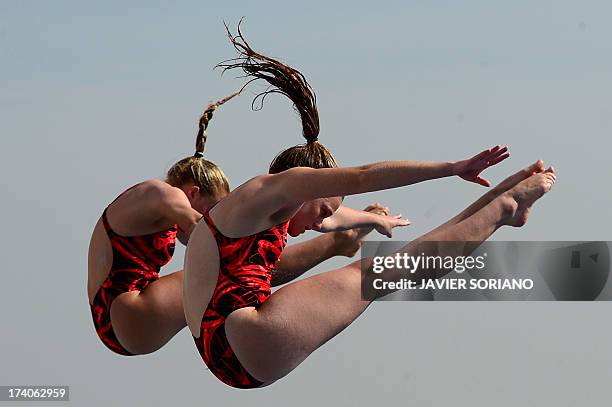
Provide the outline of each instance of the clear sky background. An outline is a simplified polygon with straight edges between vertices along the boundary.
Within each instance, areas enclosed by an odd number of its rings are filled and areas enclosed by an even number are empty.
[[[558,168],[559,180],[553,191],[537,204],[527,227],[496,232],[496,240],[612,240],[610,234],[612,95],[612,5],[605,1],[471,1],[301,2],[107,1],[5,1],[0,2],[0,152],[3,273],[0,285],[0,384],[70,384],[72,405],[141,405],[266,406],[358,405],[565,406],[610,404],[612,372],[612,306],[608,303],[441,303],[375,302],[358,321],[311,356],[289,376],[270,387],[255,391],[239,391],[223,385],[206,370],[186,329],[156,354],[128,359],[111,353],[100,343],[93,328],[86,297],[86,256],[90,234],[104,207],[122,190],[143,179],[159,177],[177,160],[193,153],[197,118],[206,104],[235,90],[244,82],[211,69],[217,62],[234,56],[221,21],[233,26],[245,15],[244,34],[254,48],[301,69],[317,93],[321,122],[321,138],[343,166],[392,159],[458,160],[497,144],[509,144],[513,157],[485,173],[494,182],[540,158]],[[278,150],[302,142],[298,120],[287,99],[272,94],[262,112],[249,110],[255,88],[219,109],[210,125],[207,157],[223,167],[234,187],[264,170]],[[410,240],[456,214],[485,191],[483,187],[454,178],[346,199],[346,204],[359,208],[378,200],[413,220],[413,225],[396,233],[393,239]],[[319,272],[346,264],[346,259],[333,259],[313,270]],[[181,268],[184,250],[179,248],[167,271]]]

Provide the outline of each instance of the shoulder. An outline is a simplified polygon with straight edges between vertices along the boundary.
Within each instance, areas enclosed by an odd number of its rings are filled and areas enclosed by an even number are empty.
[[[165,191],[173,189],[178,189],[163,181],[158,179],[149,179],[142,182],[139,186],[143,191],[150,192],[161,191]]]
[[[277,214],[283,206],[284,201],[279,193],[281,191],[276,182],[278,175],[265,174],[256,176],[243,183],[222,200],[211,210],[210,214],[215,224],[226,236],[237,237],[249,236],[277,225],[286,219],[279,219]]]
[[[140,187],[145,199],[157,206],[163,207],[168,205],[172,206],[184,204],[190,205],[187,197],[181,189],[173,186],[163,181],[156,179],[150,179],[141,183]]]
[[[229,195],[234,197],[238,196],[242,198],[258,193],[259,193],[268,186],[269,186],[274,176],[275,175],[265,174],[256,176],[246,181],[232,191]]]
[[[286,187],[288,184],[285,173],[294,170],[293,169],[277,174],[265,174],[256,176],[248,180],[235,189],[223,200],[225,205],[233,207],[239,206],[245,208],[249,208],[254,205],[257,206],[263,205],[264,207],[275,206],[280,202],[284,202]]]
[[[316,173],[319,170],[307,167],[295,167],[276,174],[267,174],[259,175],[247,181],[235,190],[237,192],[260,192],[263,190],[279,194],[283,192],[289,185],[296,186],[298,182],[305,176]]]

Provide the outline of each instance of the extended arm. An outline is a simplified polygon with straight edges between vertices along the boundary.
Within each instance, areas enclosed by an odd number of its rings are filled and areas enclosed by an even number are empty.
[[[478,183],[482,185],[489,185],[488,181],[479,176],[480,172],[492,165],[496,164],[508,157],[507,148],[502,148],[498,146],[491,149],[485,150],[470,159],[456,162],[404,161],[387,161],[356,167],[320,169],[302,168],[294,168],[275,175],[277,179],[271,182],[277,184],[277,194],[282,194],[288,203],[297,202],[303,202],[318,198],[349,195],[394,188],[412,184],[428,180],[457,175],[469,181]]]
[[[500,162],[509,156],[507,149],[498,146],[482,152],[467,160],[454,162],[406,161],[388,161],[355,167],[325,168],[317,169],[302,167],[292,168],[280,173],[255,177],[235,190],[210,212],[219,214],[219,221],[223,223],[224,230],[234,236],[245,236],[290,219],[299,209],[304,202],[320,198],[350,195],[400,187],[431,179],[457,175],[466,180],[484,185],[490,184],[478,175],[485,169]],[[237,219],[249,219],[249,222],[235,221]]]
[[[329,232],[346,230],[356,228],[366,228],[375,229],[386,236],[391,237],[391,231],[394,227],[401,226],[405,226],[411,223],[406,219],[402,219],[401,215],[391,216],[364,211],[355,210],[345,206],[340,206],[338,210],[330,217],[324,219],[320,229],[317,230],[324,233]]]
[[[379,218],[382,216],[364,211],[355,210],[345,206],[340,206],[337,211],[334,212],[332,216],[324,219],[318,231],[323,233],[365,227],[373,227],[380,222]]]

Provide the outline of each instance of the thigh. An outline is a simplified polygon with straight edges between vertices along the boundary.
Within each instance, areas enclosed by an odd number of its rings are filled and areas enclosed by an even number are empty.
[[[361,300],[361,270],[359,261],[345,267],[323,273],[286,285],[275,292],[258,308],[242,308],[229,315],[225,322],[225,328],[228,341],[237,357],[246,370],[258,380],[268,383],[283,377],[301,363],[311,353],[345,328],[367,308],[370,302]]]
[[[136,354],[144,354],[156,351],[169,341],[173,336],[186,326],[182,303],[182,288],[183,272],[179,271],[160,278],[149,284],[144,290],[127,292],[120,295],[113,301],[110,312],[113,329],[120,343],[129,351]]]

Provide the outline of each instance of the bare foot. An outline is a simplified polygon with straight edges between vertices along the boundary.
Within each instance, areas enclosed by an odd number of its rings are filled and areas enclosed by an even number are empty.
[[[512,209],[504,223],[511,226],[519,227],[524,225],[527,221],[531,206],[540,198],[551,189],[556,180],[554,167],[550,167],[543,172],[537,173],[522,181],[502,195]]]
[[[491,190],[491,193],[496,196],[500,195],[502,193],[507,191],[522,181],[537,173],[540,173],[544,171],[544,164],[542,160],[539,160],[527,167],[510,176],[501,182]]]

